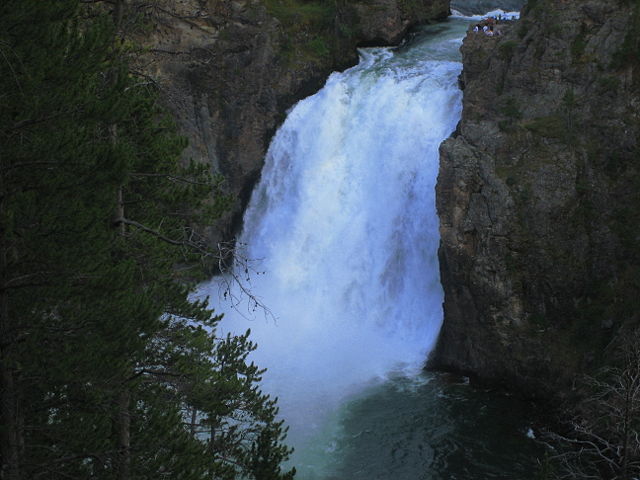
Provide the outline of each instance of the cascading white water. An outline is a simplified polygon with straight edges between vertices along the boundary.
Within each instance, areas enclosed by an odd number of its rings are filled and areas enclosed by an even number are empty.
[[[258,314],[248,321],[245,307],[217,309],[227,310],[221,329],[243,333],[248,327],[259,346],[252,359],[267,370],[262,388],[280,399],[281,414],[290,426],[289,441],[298,447],[319,430],[328,413],[336,409],[341,401],[370,383],[397,374],[412,374],[421,368],[436,339],[442,319],[442,294],[437,257],[439,238],[434,193],[439,161],[438,146],[454,130],[461,111],[461,95],[456,82],[461,69],[458,50],[467,22],[452,20],[435,28],[409,47],[398,50],[379,48],[361,50],[361,64],[342,73],[334,73],[320,92],[296,104],[275,136],[268,151],[262,176],[246,212],[241,242],[247,245],[246,257],[258,261],[256,269],[265,274],[252,277],[248,289],[272,311],[273,317]],[[219,286],[214,282],[201,290],[217,296]]]

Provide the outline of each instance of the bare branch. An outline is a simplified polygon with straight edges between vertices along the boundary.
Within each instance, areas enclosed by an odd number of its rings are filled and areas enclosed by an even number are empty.
[[[195,231],[189,230],[188,238],[178,239],[170,238],[161,232],[135,221],[121,217],[114,220],[114,225],[125,225],[133,227],[148,234],[152,235],[162,241],[172,245],[184,247],[200,254],[205,258],[212,258],[216,259],[222,282],[222,295],[224,299],[229,299],[233,308],[241,314],[245,316],[238,308],[246,298],[247,302],[247,313],[251,313],[261,309],[266,316],[275,319],[275,317],[269,308],[251,291],[251,274],[259,275],[265,272],[260,272],[252,267],[252,261],[245,257],[241,251],[243,246],[238,247],[235,242],[218,242],[217,251],[207,246],[205,241],[197,235]]]
[[[218,268],[221,273],[220,282],[223,300],[229,300],[233,309],[246,319],[257,310],[262,310],[266,317],[276,320],[275,316],[270,309],[265,306],[261,299],[252,293],[251,276],[264,274],[253,267],[253,263],[260,259],[250,259],[243,253],[247,245],[235,242],[218,242]],[[239,309],[246,298],[246,313]]]
[[[607,478],[622,480],[640,478],[640,403],[640,344],[637,334],[632,336],[623,348],[622,367],[602,369],[598,378],[586,377],[583,384],[593,392],[582,403],[582,415],[568,424],[569,433],[564,434],[549,432],[546,435],[556,452],[551,458],[560,463],[562,470],[556,477],[576,479]]]

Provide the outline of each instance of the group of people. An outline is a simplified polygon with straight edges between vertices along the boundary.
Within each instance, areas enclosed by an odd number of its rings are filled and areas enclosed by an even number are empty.
[[[507,16],[498,15],[498,17],[489,17],[474,26],[473,31],[477,33],[482,32],[488,36],[498,36],[502,34],[501,30],[495,27],[498,22],[508,21],[511,19]]]
[[[475,25],[473,31],[477,33],[478,32],[482,31],[485,35],[492,36],[501,35],[501,33],[499,29],[494,29],[494,25],[489,25],[485,23],[484,25],[480,24]]]

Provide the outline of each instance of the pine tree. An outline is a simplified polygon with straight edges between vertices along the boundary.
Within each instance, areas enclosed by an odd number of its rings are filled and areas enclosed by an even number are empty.
[[[66,400],[72,393],[63,391],[71,386],[63,380],[76,373],[59,361],[69,350],[71,363],[75,354],[74,340],[85,334],[88,325],[80,318],[73,323],[67,321],[71,310],[78,309],[69,300],[82,297],[83,288],[101,275],[99,257],[86,254],[110,241],[105,225],[109,222],[111,184],[122,174],[120,166],[113,162],[106,146],[99,138],[101,115],[116,98],[117,91],[102,88],[101,78],[110,34],[103,24],[79,34],[78,25],[73,24],[74,7],[70,3],[4,2],[0,8],[2,68],[0,107],[0,127],[2,147],[0,151],[0,273],[1,317],[0,322],[2,386],[2,478],[28,478],[27,456],[32,458],[61,456],[52,445],[56,440],[48,424],[52,409],[59,408],[60,396]],[[34,452],[27,452],[29,432],[38,432],[43,442]]]
[[[7,0],[0,5],[0,319],[1,426],[0,434],[1,478],[14,480],[37,478],[180,478],[189,479],[224,478],[289,479],[294,472],[281,472],[279,464],[289,456],[275,402],[257,388],[262,371],[246,360],[254,347],[247,336],[217,338],[217,318],[204,303],[188,299],[194,285],[187,284],[183,267],[194,267],[215,255],[191,227],[205,224],[223,211],[229,201],[206,166],[192,161],[186,167],[179,159],[185,144],[157,103],[155,91],[128,73],[126,51],[113,18],[127,14],[119,0],[111,17],[94,10],[84,16],[76,0]]]

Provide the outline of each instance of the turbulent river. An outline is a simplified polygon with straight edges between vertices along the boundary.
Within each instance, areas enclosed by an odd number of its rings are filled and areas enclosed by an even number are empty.
[[[269,147],[261,179],[246,212],[241,240],[252,263],[247,288],[270,311],[254,310],[250,302],[231,307],[224,303],[217,309],[225,311],[223,331],[244,332],[248,327],[259,346],[252,359],[268,370],[264,377],[264,390],[279,398],[280,412],[290,427],[288,442],[297,449],[292,459],[301,480],[355,479],[372,480],[530,478],[537,448],[527,436],[526,406],[508,397],[474,390],[461,378],[421,372],[426,358],[436,340],[442,320],[442,297],[437,256],[439,239],[434,189],[438,171],[438,146],[455,128],[461,114],[461,94],[456,81],[461,69],[459,47],[471,19],[460,14],[442,23],[421,29],[401,48],[370,48],[361,50],[361,63],[345,72],[332,74],[322,90],[294,106]],[[201,289],[216,299],[221,287],[218,279]],[[233,297],[242,299],[243,293],[235,290]]]

